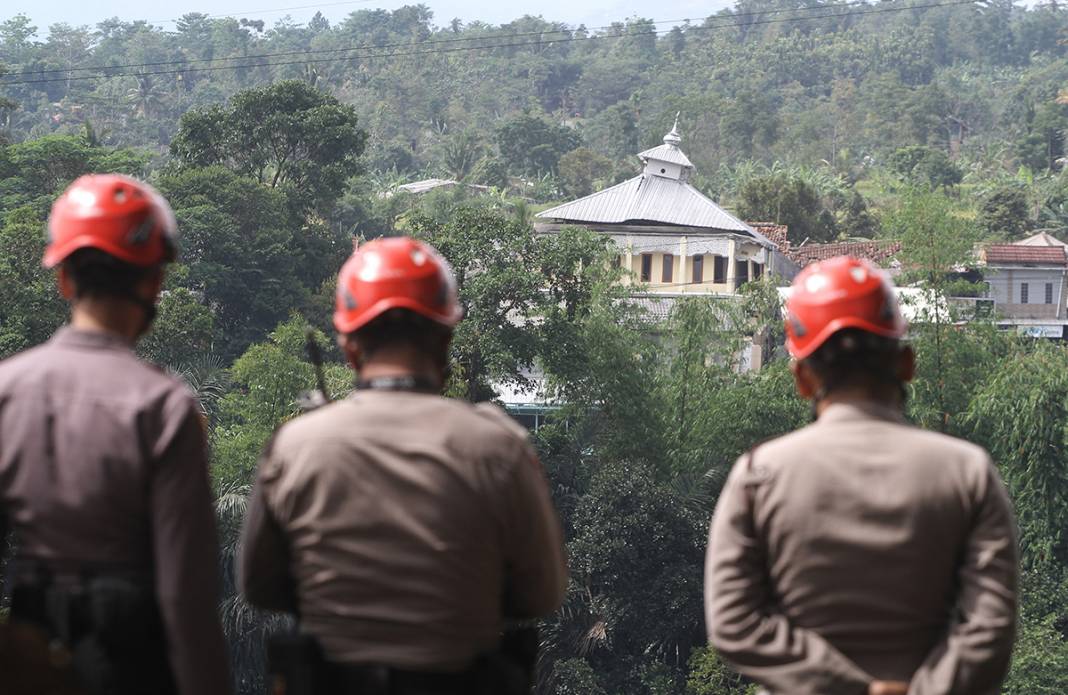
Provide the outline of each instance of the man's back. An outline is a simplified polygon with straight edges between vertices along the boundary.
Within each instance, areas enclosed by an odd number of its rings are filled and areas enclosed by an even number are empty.
[[[206,694],[228,692],[228,667],[215,604],[218,600],[217,547],[202,425],[194,400],[180,382],[139,361],[121,338],[104,333],[62,328],[50,342],[0,363],[0,512],[8,517],[18,536],[17,583],[33,584],[46,574],[89,577],[131,576],[159,610],[166,635],[159,635],[156,646],[165,651],[180,692]]]
[[[768,583],[766,588],[749,587],[750,594],[765,591],[757,611],[774,604],[791,626],[812,632],[869,676],[882,680],[913,681],[914,692],[948,692],[962,674],[981,683],[983,668],[999,675],[1011,643],[1015,581],[1014,530],[1007,497],[987,453],[972,444],[908,426],[889,408],[831,405],[814,425],[763,445],[739,461],[725,490],[712,532],[708,569],[708,616],[710,635],[733,650],[746,650],[741,644],[759,635],[740,613],[732,582]],[[766,571],[739,571],[754,556],[742,548],[747,538],[760,546]],[[962,621],[986,635],[943,643],[951,626]],[[988,595],[981,606],[972,605],[978,583]],[[813,651],[811,668],[818,668],[824,656]]]
[[[166,417],[192,408],[191,399],[175,380],[140,362],[118,337],[64,328],[51,341],[0,363],[0,498],[20,536],[19,554],[75,566],[85,565],[149,570],[153,561],[150,543],[148,481],[152,473],[154,448],[165,446],[169,434],[161,426]]]
[[[517,617],[531,617],[556,608],[566,581],[559,534],[540,467],[521,429],[497,408],[467,404],[424,393],[365,390],[286,425],[277,433],[261,465],[258,493],[286,539],[287,560],[282,561],[250,518],[242,575],[251,601],[282,572],[292,574],[303,629],[319,638],[328,657],[333,661],[375,663],[420,670],[463,669],[476,656],[497,646],[504,611]]]

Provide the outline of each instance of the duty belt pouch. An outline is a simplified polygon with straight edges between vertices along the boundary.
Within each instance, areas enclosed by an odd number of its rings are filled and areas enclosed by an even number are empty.
[[[284,633],[271,636],[267,646],[268,671],[271,681],[269,695],[315,695],[326,668],[326,662],[318,641],[312,636],[299,633]]]
[[[73,650],[76,669],[93,692],[111,692],[152,695],[174,695],[176,688],[168,657],[162,618],[153,592],[149,587],[127,579],[107,576],[91,578],[88,583],[86,606],[90,628],[87,635],[75,642]]]
[[[516,627],[504,631],[499,649],[479,657],[473,668],[475,686],[473,691],[479,695],[528,695],[532,692],[539,646],[539,635],[536,627]]]

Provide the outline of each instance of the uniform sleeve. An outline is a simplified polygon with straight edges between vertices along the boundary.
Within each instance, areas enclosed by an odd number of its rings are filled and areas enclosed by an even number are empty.
[[[523,459],[515,464],[504,497],[507,522],[507,536],[505,540],[506,566],[506,580],[504,613],[507,618],[522,620],[550,615],[561,605],[567,588],[568,572],[560,525],[550,497],[548,485],[543,469],[532,449],[525,442],[517,455]]]
[[[991,462],[978,496],[979,502],[973,526],[968,539],[958,577],[959,589],[955,615],[946,636],[931,652],[911,681],[909,695],[930,695],[936,693],[969,693],[977,695],[996,695],[1009,667],[1016,626],[1018,565],[1015,523],[1008,494]]]
[[[282,528],[268,507],[265,488],[269,483],[266,472],[270,464],[271,448],[269,444],[262,458],[256,483],[251,495],[242,532],[238,572],[240,589],[248,602],[265,609],[297,613],[295,583],[290,572],[290,556],[288,542]]]
[[[775,692],[787,693],[816,692],[826,695],[865,695],[873,678],[817,634],[792,624],[778,609],[770,586],[764,547],[755,529],[751,494],[747,487],[748,455],[737,463],[720,497],[711,525],[705,572],[705,613],[709,641],[735,670],[759,682]]]
[[[226,647],[219,618],[219,549],[208,472],[205,437],[200,416],[191,397],[184,393],[177,393],[168,400],[162,419],[162,431],[152,447],[156,464],[151,483],[151,511],[157,594],[167,635],[169,657],[181,695],[222,695],[230,692],[230,677]]]

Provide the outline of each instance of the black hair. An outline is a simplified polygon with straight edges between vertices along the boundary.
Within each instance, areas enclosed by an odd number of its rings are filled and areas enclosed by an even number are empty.
[[[803,361],[821,381],[821,390],[816,400],[824,398],[836,389],[859,387],[866,388],[877,394],[886,392],[891,389],[903,395],[905,391],[904,384],[898,375],[898,359],[903,348],[902,342],[898,339],[880,336],[860,329],[845,329],[834,334],[818,349]]]
[[[384,349],[412,348],[442,364],[447,360],[447,345],[452,333],[451,329],[410,310],[393,308],[354,332],[353,336],[358,343],[365,359]]]
[[[86,248],[74,252],[64,262],[64,267],[68,270],[75,286],[75,293],[78,298],[87,297],[111,297],[128,299],[135,296],[135,287],[152,273],[155,268],[136,266],[122,261],[98,249]]]

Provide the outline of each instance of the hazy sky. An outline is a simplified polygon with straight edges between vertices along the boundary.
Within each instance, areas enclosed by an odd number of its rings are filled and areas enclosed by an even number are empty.
[[[146,2],[142,0],[45,0],[37,2],[26,0],[3,0],[0,4],[0,22],[20,13],[27,15],[39,29],[38,36],[43,39],[50,24],[61,22],[76,25],[94,25],[103,19],[115,16],[128,21],[143,19],[167,29],[173,27],[173,19],[187,12],[197,12],[264,20],[268,26],[286,15],[303,24],[319,10],[333,23],[355,10],[375,8],[393,9],[408,4],[417,4],[417,0],[324,0],[318,4],[313,0],[225,0],[214,2],[206,0],[173,0],[169,2]],[[540,15],[546,19],[594,27],[635,16],[663,20],[703,17],[732,4],[734,0],[661,0],[655,3],[637,0],[539,0],[535,2],[479,2],[475,0],[425,0],[425,4],[433,10],[435,24],[443,26],[456,17],[466,20],[478,19],[495,24],[509,21],[525,14]]]

